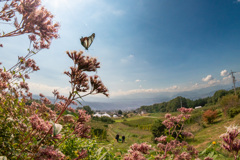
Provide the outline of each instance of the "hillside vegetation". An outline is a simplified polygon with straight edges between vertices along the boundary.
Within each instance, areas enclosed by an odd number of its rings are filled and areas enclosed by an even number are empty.
[[[216,157],[213,159],[233,159],[233,154],[225,150],[221,146],[223,141],[220,135],[226,132],[226,127],[232,126],[240,124],[240,116],[239,112],[240,104],[238,96],[234,95],[232,90],[228,91],[224,90],[218,90],[212,97],[208,97],[204,99],[200,99],[193,101],[182,97],[178,97],[168,102],[164,102],[159,104],[155,104],[150,106],[143,106],[136,110],[138,111],[143,110],[149,113],[142,116],[131,113],[132,117],[126,118],[119,118],[114,120],[116,121],[112,124],[109,124],[107,130],[107,136],[105,141],[99,141],[104,146],[111,144],[113,148],[113,152],[117,155],[122,157],[128,151],[130,146],[134,143],[138,143],[139,144],[145,142],[153,146],[157,146],[156,141],[154,141],[153,127],[158,127],[160,122],[164,122],[166,113],[171,113],[171,115],[176,116],[180,114],[179,112],[175,111],[179,107],[180,103],[180,98],[182,101],[182,105],[191,103],[192,104],[199,104],[205,101],[205,105],[202,105],[202,108],[196,109],[192,111],[191,116],[185,123],[184,127],[184,131],[193,133],[194,138],[183,138],[189,145],[193,145],[199,152],[199,156],[201,159],[207,156],[211,153],[210,157]],[[167,107],[172,109],[173,112],[163,112],[157,112],[157,108],[163,106],[173,106],[174,103],[176,107]],[[116,134],[120,134],[120,137],[124,135],[126,137],[126,141],[124,143],[118,142],[115,139]],[[212,121],[207,121],[204,116],[208,116],[209,111],[214,111],[215,117],[214,115]],[[237,92],[239,95],[239,88],[237,88]],[[99,125],[100,123],[95,122]],[[160,133],[164,133],[164,131]]]
[[[151,105],[147,106],[142,106],[138,109],[136,110],[141,111],[145,111],[149,113],[168,112],[175,112],[179,108],[182,106],[188,108],[193,108],[197,106],[204,106],[213,105],[217,103],[221,97],[225,96],[226,95],[230,95],[234,93],[234,91],[232,90],[226,91],[228,90],[217,90],[212,97],[201,98],[196,100],[190,100],[190,99],[179,96],[167,102],[164,102]],[[239,96],[240,88],[237,88],[236,91]]]

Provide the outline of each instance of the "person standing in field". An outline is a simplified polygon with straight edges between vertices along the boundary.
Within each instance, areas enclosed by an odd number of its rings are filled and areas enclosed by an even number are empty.
[[[123,134],[122,138],[122,142],[123,144],[125,140],[125,136]]]
[[[117,134],[115,138],[117,141],[118,143],[119,139],[119,134]]]

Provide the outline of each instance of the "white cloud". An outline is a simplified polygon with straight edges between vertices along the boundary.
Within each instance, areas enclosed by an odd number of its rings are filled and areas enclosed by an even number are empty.
[[[168,92],[173,92],[180,91],[179,89],[181,88],[175,85],[168,88],[162,89],[151,89],[153,88],[147,89],[143,89],[141,85],[138,87],[140,87],[139,89],[127,90],[128,91],[119,90],[114,92],[114,91],[110,93],[111,98],[112,97],[117,96],[123,96],[135,94],[144,93],[153,93]]]
[[[204,78],[202,78],[202,81],[207,82],[211,80],[213,80],[213,79],[212,75],[209,75]]]
[[[30,89],[30,93],[31,92],[34,94],[39,95],[41,93],[45,95],[46,96],[53,96],[52,92],[55,88],[56,89],[60,92],[60,95],[64,95],[66,96],[68,95],[70,90],[71,90],[70,87],[65,87],[65,88],[57,86],[49,86],[45,84],[44,84],[29,82],[28,84]]]
[[[176,90],[180,88],[176,85],[175,85],[173,86],[172,86],[166,89],[171,90]]]
[[[210,85],[214,85],[220,82],[220,80],[212,79],[214,80],[211,80],[207,83]]]
[[[226,70],[222,70],[220,74],[222,76],[227,76],[229,74],[227,70],[225,69]]]
[[[223,76],[223,80],[229,80],[230,79],[231,81],[231,75],[228,76],[224,77]]]
[[[120,60],[122,64],[123,63],[127,63],[134,59],[134,55],[130,54],[130,55],[125,58],[124,58]]]
[[[135,82],[139,82],[142,81],[138,79],[136,80],[135,81]]]
[[[143,86],[138,86],[141,88],[137,89],[122,91],[123,90],[115,91],[114,91],[110,93],[110,96],[114,97],[115,96],[120,96],[137,94],[152,93],[152,94],[156,93],[167,92],[171,93],[178,92],[191,91],[199,89],[206,88],[218,85],[228,85],[232,83],[232,80],[231,75],[224,77],[221,80],[215,79],[211,76],[213,75],[208,75],[201,80],[205,82],[203,82],[181,86],[174,85],[170,87],[165,88],[151,89],[153,88],[145,89],[141,87]],[[240,72],[236,72],[238,73],[235,73],[236,80],[239,81],[240,77]],[[140,80],[143,81],[145,80]],[[206,82],[208,83],[205,83]]]

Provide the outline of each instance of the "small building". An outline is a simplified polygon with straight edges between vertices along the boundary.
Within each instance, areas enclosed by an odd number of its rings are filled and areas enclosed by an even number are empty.
[[[141,115],[146,114],[148,112],[144,111],[141,111]]]
[[[112,117],[110,115],[105,112],[105,113],[100,116],[104,117],[102,116],[108,117]]]
[[[113,115],[113,118],[118,118],[118,116],[117,115]]]
[[[102,115],[97,112],[97,113],[92,116],[94,117],[102,117]]]
[[[202,106],[196,106],[195,109],[203,108],[202,107]]]

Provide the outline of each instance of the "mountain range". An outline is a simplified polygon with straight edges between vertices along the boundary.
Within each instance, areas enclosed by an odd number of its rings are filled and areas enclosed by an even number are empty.
[[[224,85],[219,86],[209,87],[191,91],[179,92],[164,92],[152,94],[137,94],[125,96],[123,96],[116,98],[110,98],[100,99],[94,98],[95,101],[88,100],[86,101],[81,101],[81,102],[83,106],[87,105],[91,107],[93,109],[91,110],[100,111],[121,110],[133,110],[145,105],[151,105],[157,103],[166,102],[178,96],[180,96],[194,100],[211,96],[218,90],[223,89],[228,90],[232,89],[231,85],[227,85],[223,86]],[[39,96],[34,95],[33,99],[39,99]],[[52,102],[54,101],[53,97],[48,97]],[[71,106],[75,108],[79,106]]]

